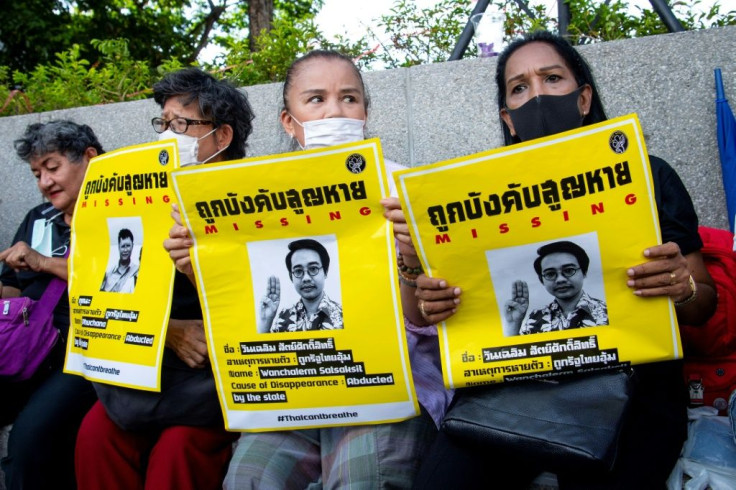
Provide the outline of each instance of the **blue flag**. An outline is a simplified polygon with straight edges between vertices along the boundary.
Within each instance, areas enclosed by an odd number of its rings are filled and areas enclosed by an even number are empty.
[[[730,230],[734,232],[734,219],[736,212],[736,120],[725,96],[721,72],[720,68],[716,68],[715,72],[717,130],[717,136],[722,172],[723,183],[725,192],[730,226]]]

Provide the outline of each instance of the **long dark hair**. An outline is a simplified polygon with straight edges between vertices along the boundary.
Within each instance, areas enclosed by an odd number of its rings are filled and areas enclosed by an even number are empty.
[[[578,87],[588,84],[592,90],[591,108],[588,114],[584,116],[582,124],[584,126],[601,122],[607,119],[590,67],[583,57],[561,36],[546,31],[538,30],[530,33],[514,41],[506,47],[498,57],[496,69],[497,99],[499,111],[506,107],[506,93],[505,72],[507,63],[512,54],[522,47],[533,42],[542,42],[552,46],[555,50],[565,61],[574,74]],[[518,136],[512,136],[506,124],[501,119],[501,123],[505,144],[509,145],[520,142]]]

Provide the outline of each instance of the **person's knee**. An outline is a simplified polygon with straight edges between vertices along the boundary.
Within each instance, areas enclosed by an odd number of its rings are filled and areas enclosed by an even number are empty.
[[[352,488],[410,488],[413,481],[422,455],[436,435],[436,429],[430,417],[424,412],[419,416],[398,423],[363,426],[354,426],[329,430],[328,435],[325,439],[332,450],[326,451],[333,456],[322,463],[326,465],[327,485],[343,486],[348,485]]]
[[[77,451],[81,446],[82,448],[93,447],[110,439],[110,433],[119,430],[108,416],[102,404],[98,402],[89,410],[82,420],[77,435]]]
[[[27,457],[32,456],[34,452],[41,452],[46,450],[53,445],[57,431],[52,423],[53,419],[50,413],[48,417],[24,417],[20,416],[17,418],[10,431],[8,442],[8,454],[12,456],[16,459],[23,459]]]
[[[239,433],[229,432],[219,428],[207,428],[187,426],[173,426],[164,430],[159,438],[158,445],[174,448],[182,448],[186,450],[200,452],[216,452],[227,451],[229,455],[232,450],[232,446],[239,436]]]
[[[310,429],[308,430],[275,432],[252,434],[245,434],[239,439],[229,466],[225,480],[225,489],[258,488],[306,488],[311,484],[319,481],[322,469],[319,440],[320,429]]]

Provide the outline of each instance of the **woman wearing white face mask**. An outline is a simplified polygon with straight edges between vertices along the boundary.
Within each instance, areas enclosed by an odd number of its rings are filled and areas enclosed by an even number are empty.
[[[281,123],[287,134],[291,136],[301,149],[311,149],[358,141],[364,139],[364,128],[369,103],[359,71],[349,59],[330,51],[313,51],[293,63],[287,73],[283,89],[283,106],[280,116]]]
[[[100,401],[87,414],[78,435],[76,449],[78,490],[92,489],[171,488],[195,490],[220,487],[237,434],[225,430],[208,356],[197,290],[184,274],[177,273],[174,282],[173,301],[166,336],[161,375],[161,394],[106,385],[97,386]],[[247,138],[252,130],[253,113],[245,95],[231,85],[195,68],[188,68],[168,74],[154,86],[154,99],[162,108],[162,117],[152,119],[153,126],[163,139],[177,138],[181,164],[185,165],[244,158]]]
[[[246,140],[252,129],[253,114],[245,95],[197,68],[187,68],[168,75],[154,86],[154,99],[162,108],[162,115],[151,120],[153,128],[159,135],[159,140],[173,139],[177,140],[180,162],[183,166],[204,163],[240,159],[245,157]]]
[[[409,239],[408,230],[396,198],[390,198],[381,202],[386,208],[385,216],[393,222],[404,266],[401,290],[411,362],[419,401],[422,406],[422,415],[399,423],[260,433],[244,433],[238,441],[225,481],[225,488],[306,488],[313,484],[327,488],[410,488],[425,447],[432,441],[450,398],[442,384],[435,326],[428,324],[419,313],[414,295],[415,286],[406,270],[420,265]],[[310,149],[357,141],[364,139],[363,130],[367,114],[368,102],[360,73],[349,58],[333,51],[314,51],[294,62],[287,73],[283,91],[283,107],[280,118],[285,131],[301,148]],[[401,167],[393,162],[386,162],[389,171]]]

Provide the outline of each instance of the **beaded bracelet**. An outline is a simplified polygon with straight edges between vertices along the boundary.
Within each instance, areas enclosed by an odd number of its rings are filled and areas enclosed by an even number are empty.
[[[403,272],[415,277],[411,278],[414,279],[423,272],[422,266],[414,267],[410,267],[405,264],[402,255],[398,253],[397,260],[398,268],[400,272]]]
[[[410,278],[404,274],[400,269],[399,272],[399,282],[413,288],[416,288],[417,286],[416,278]]]

